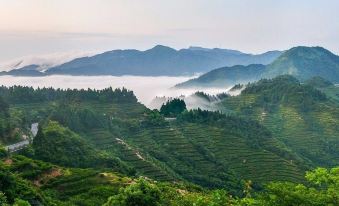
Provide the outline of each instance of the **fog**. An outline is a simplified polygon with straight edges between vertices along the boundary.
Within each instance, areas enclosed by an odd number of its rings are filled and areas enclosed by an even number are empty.
[[[76,58],[91,56],[98,53],[99,51],[86,52],[76,51],[72,51],[70,52],[65,52],[55,53],[40,55],[31,55],[3,62],[0,62],[0,71],[9,71],[14,69],[18,69],[29,65],[37,65],[39,66],[38,70],[42,71],[51,67],[57,66],[70,61]]]
[[[116,88],[120,88],[124,87],[130,90],[132,90],[140,102],[147,106],[149,106],[152,100],[156,97],[177,97],[182,95],[189,96],[199,90],[212,95],[228,91],[228,87],[224,89],[220,88],[194,89],[173,89],[173,86],[194,77],[152,77],[130,76],[123,76],[119,77],[111,76],[74,76],[54,75],[56,76],[36,77],[24,77],[4,76],[0,76],[0,85],[9,86],[17,85],[37,87],[49,87],[66,89],[69,88],[85,89],[89,88],[102,89],[109,87]]]

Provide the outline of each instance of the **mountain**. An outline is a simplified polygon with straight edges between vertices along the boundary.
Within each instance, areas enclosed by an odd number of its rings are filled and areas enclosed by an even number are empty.
[[[39,71],[40,66],[38,65],[30,65],[17,69],[12,69],[14,70],[0,72],[0,75],[5,75],[22,76],[45,76],[45,74]]]
[[[265,66],[261,65],[238,66],[232,67],[225,67],[213,70],[199,77],[177,85],[177,87],[225,87],[239,83],[245,83],[258,80],[262,78],[272,78],[280,75],[287,74],[297,77],[300,81],[304,81],[313,77],[318,76],[328,80],[334,83],[339,83],[339,56],[338,56],[323,48],[319,47],[305,47],[301,46],[292,48],[286,51],[270,64]]]
[[[78,58],[64,64],[51,68],[46,71],[47,75],[56,74],[85,75],[132,75],[153,76],[166,75],[170,76],[181,75],[191,75],[196,73],[205,72],[217,67],[226,66],[230,66],[239,64],[244,65],[256,63],[265,64],[271,63],[275,59],[282,53],[279,51],[273,51],[257,55],[247,54],[238,51],[214,48],[216,49],[208,49],[197,47],[191,47],[187,49],[176,50],[169,47],[158,45],[151,49],[145,51],[131,50],[115,50],[89,57]]]
[[[227,188],[233,194],[240,194],[242,180],[252,180],[257,187],[271,181],[285,181],[300,182],[304,181],[303,173],[309,168],[309,164],[293,153],[265,127],[256,120],[251,120],[233,115],[226,115],[216,112],[197,110],[183,112],[175,119],[170,121],[155,110],[151,110],[139,103],[131,91],[117,89],[93,90],[56,90],[49,88],[41,89],[35,89],[27,87],[0,87],[0,96],[4,101],[8,102],[13,120],[20,122],[15,127],[23,131],[25,127],[33,122],[40,122],[40,133],[33,141],[32,151],[29,157],[64,166],[100,168],[104,169],[109,165],[117,171],[126,171],[127,167],[138,176],[144,176],[159,181],[180,182],[187,182],[209,188]],[[216,103],[215,98],[198,92],[196,96],[212,104]]]
[[[228,96],[220,100],[219,105],[227,114],[199,110],[185,111],[169,122],[157,111],[148,109],[137,101],[132,92],[124,89],[84,90],[55,90],[51,88],[35,89],[27,87],[0,87],[0,121],[11,122],[13,129],[23,131],[32,122],[39,122],[39,132],[29,147],[16,153],[8,154],[0,144],[0,204],[29,205],[129,205],[243,205],[249,202],[259,205],[313,205],[309,202],[336,204],[336,190],[338,183],[338,168],[328,169],[320,168],[309,173],[304,177],[305,171],[320,165],[327,168],[338,164],[338,104],[329,100],[325,94],[308,84],[301,84],[296,78],[289,76],[281,76],[272,80],[264,80],[248,85],[239,96]],[[215,97],[198,92],[200,97],[215,104]],[[322,80],[316,79],[311,81],[328,88]],[[323,182],[322,187],[312,186]],[[1,142],[5,142],[3,136],[0,136]],[[286,198],[286,195],[299,198]],[[246,196],[250,191],[253,196]]]
[[[299,80],[304,81],[313,77],[318,76],[328,80],[335,83],[339,83],[339,56],[336,55],[325,49],[321,47],[295,47],[285,52],[272,63],[268,65],[262,77],[274,77],[280,75],[287,74],[292,75],[298,78]]]
[[[334,166],[339,164],[339,131],[337,127],[339,120],[339,102],[327,95],[326,90],[320,90],[309,84],[303,84],[293,76],[285,75],[279,76],[273,79],[264,79],[250,84],[242,91],[240,95],[224,99],[220,104],[220,109],[229,113],[230,111],[242,117],[258,121],[268,129],[274,137],[284,143],[288,150],[313,166],[322,165]],[[321,82],[318,78],[309,82]]]
[[[224,87],[226,88],[239,83],[247,83],[256,80],[260,78],[265,69],[265,66],[260,64],[253,64],[246,66],[238,65],[230,67],[225,67],[213,70],[195,79],[192,79],[182,83],[176,85],[177,88],[198,87]]]
[[[204,188],[184,182],[163,182],[155,181],[149,178],[129,176],[122,174],[110,169],[103,170],[90,168],[83,169],[67,167],[64,167],[30,158],[17,154],[12,154],[9,156],[0,146],[0,175],[1,181],[0,202],[2,206],[16,205],[14,206],[47,205],[74,206],[127,206],[125,205],[160,206],[199,205],[232,205],[237,206],[248,205],[248,202],[257,205],[311,205],[315,202],[321,205],[337,205],[336,192],[339,167],[330,169],[318,168],[307,173],[307,177],[316,177],[314,178],[308,178],[308,182],[304,184],[289,182],[282,183],[276,182],[271,182],[260,191],[253,191],[253,186],[250,181],[241,183],[246,189],[250,186],[252,196],[244,196],[248,193],[248,189],[244,191],[242,197],[229,195],[228,188],[218,189],[208,189]],[[322,183],[322,187],[313,188],[312,185]],[[296,198],[285,198],[287,196],[298,197]]]
[[[52,54],[39,55],[35,55],[25,56],[20,58],[5,62],[0,62],[0,71],[7,72],[14,70],[27,70],[27,68],[31,68],[28,70],[35,70],[41,72],[45,71],[49,68],[57,66],[70,61],[76,58],[78,58],[86,56],[91,56],[97,53],[89,52],[77,52],[73,51],[73,52],[51,53]],[[21,75],[19,74],[14,74],[17,75]]]

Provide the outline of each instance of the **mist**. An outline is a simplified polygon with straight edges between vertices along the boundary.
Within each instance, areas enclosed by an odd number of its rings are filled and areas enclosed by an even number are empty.
[[[92,56],[100,52],[96,51],[88,52],[75,51],[72,51],[70,52],[63,52],[55,53],[40,55],[31,55],[25,56],[7,61],[1,62],[0,63],[0,71],[8,71],[21,68],[30,65],[37,65],[39,66],[38,71],[42,71],[51,67],[57,66],[70,61],[76,58]]]
[[[155,97],[170,97],[189,96],[197,91],[201,91],[206,93],[212,95],[228,91],[229,88],[222,89],[224,88],[188,89],[174,89],[173,86],[179,83],[186,81],[194,77],[169,77],[165,76],[157,77],[131,76],[76,76],[52,75],[54,76],[36,77],[24,77],[4,76],[0,76],[0,85],[7,86],[21,85],[22,86],[31,86],[35,88],[49,87],[65,89],[89,89],[87,88],[96,89],[103,89],[109,87],[116,88],[120,88],[124,87],[130,90],[132,90],[140,102],[146,106],[154,109],[154,106],[150,105],[150,104]],[[190,103],[190,107],[194,108],[193,103]]]

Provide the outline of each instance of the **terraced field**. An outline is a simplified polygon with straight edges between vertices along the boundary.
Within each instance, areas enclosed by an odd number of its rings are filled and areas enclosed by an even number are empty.
[[[159,180],[169,181],[180,180],[186,180],[202,185],[212,187],[221,187],[227,185],[231,185],[236,188],[237,179],[250,179],[256,182],[262,183],[272,180],[284,180],[303,181],[303,170],[299,165],[295,164],[295,157],[291,154],[288,158],[280,156],[278,151],[281,151],[281,143],[273,139],[262,143],[263,147],[259,148],[252,147],[244,138],[231,134],[219,127],[208,126],[194,123],[180,124],[174,122],[168,123],[163,126],[149,126],[145,127],[139,126],[131,130],[121,127],[119,131],[102,128],[96,128],[84,136],[94,145],[98,148],[118,157],[136,170],[138,174],[144,175]],[[82,107],[93,107],[99,113],[110,115],[117,114],[121,110],[111,105],[99,105],[95,106],[91,105],[82,105]],[[144,115],[142,107],[131,106],[129,112],[139,123]],[[134,118],[122,118],[118,115],[120,121],[131,121],[135,123]],[[270,151],[268,150],[274,147],[276,151]]]
[[[243,94],[236,97],[232,97],[223,101],[219,108],[226,111],[232,111],[238,115],[259,121],[272,132],[273,136],[282,141],[288,149],[298,157],[295,158],[304,161],[304,165],[313,166],[318,166],[331,167],[339,164],[339,129],[338,125],[339,121],[339,108],[337,103],[330,100],[315,103],[311,110],[303,110],[297,105],[282,103],[271,104],[270,102],[265,102],[265,105],[259,104],[254,100],[259,98],[260,94],[256,95],[250,94]]]
[[[222,129],[213,127],[205,128],[200,125],[189,124],[179,128],[185,136],[192,138],[197,142],[205,147],[211,154],[216,159],[243,179],[252,180],[256,182],[264,182],[272,180],[282,180],[303,181],[302,172],[298,166],[293,163],[293,161],[285,159],[270,151],[264,148],[272,148],[272,146],[277,144],[274,139],[261,142],[261,147],[254,147],[248,143],[245,139],[236,135],[230,134],[223,130]]]
[[[226,98],[223,106],[229,115],[240,114],[245,118],[255,119],[270,129],[274,136],[262,136],[261,129],[266,130],[253,123],[245,123],[242,119],[237,120],[241,127],[237,123],[226,118],[223,124],[211,123],[207,124],[182,120],[167,122],[161,117],[154,122],[150,121],[150,111],[141,104],[133,101],[125,102],[76,101],[65,104],[56,101],[39,104],[16,104],[12,106],[13,110],[27,116],[26,121],[35,120],[47,121],[47,119],[60,120],[61,125],[69,127],[97,149],[111,156],[118,158],[135,170],[136,174],[145,176],[162,181],[185,181],[208,187],[225,187],[240,191],[242,186],[241,180],[251,180],[255,183],[261,184],[274,180],[303,182],[304,171],[313,163],[312,155],[317,148],[308,155],[306,149],[312,145],[319,144],[310,133],[303,133],[299,128],[309,126],[303,122],[304,116],[299,117],[299,113],[288,107],[281,107],[278,112],[266,112],[263,108],[253,106],[257,99],[257,95],[248,95]],[[328,126],[324,130],[331,142],[336,133],[336,117],[332,117],[334,111],[328,111],[332,114],[317,113],[322,122]],[[306,134],[309,144],[303,145],[305,139],[299,141]],[[288,139],[292,134],[296,136],[293,141]],[[297,146],[299,150],[292,150],[293,146]],[[324,155],[323,158],[327,161],[328,157]],[[244,133],[239,130],[249,130]],[[248,128],[248,124],[255,125]],[[283,132],[287,127],[289,131]],[[303,151],[306,155],[300,155]]]

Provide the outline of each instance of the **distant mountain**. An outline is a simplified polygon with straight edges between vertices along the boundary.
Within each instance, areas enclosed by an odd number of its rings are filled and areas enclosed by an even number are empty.
[[[14,70],[0,72],[0,75],[5,75],[22,76],[44,76],[45,74],[39,71],[40,66],[38,65],[27,65],[29,66],[25,66],[19,69],[12,69]]]
[[[191,87],[229,87],[236,84],[241,83],[245,83],[249,82],[254,81],[260,78],[265,69],[265,65],[257,64],[251,64],[253,65],[244,66],[240,65],[229,67],[224,67],[217,69],[211,71],[195,79],[192,79],[175,86],[180,88]]]
[[[166,75],[170,76],[181,75],[191,75],[197,73],[206,72],[214,68],[225,66],[231,66],[240,64],[245,65],[256,63],[265,64],[269,64],[282,53],[279,51],[273,51],[257,55],[247,54],[235,50],[219,49],[208,49],[197,47],[191,47],[187,49],[176,50],[169,47],[158,45],[151,49],[145,51],[131,50],[115,50],[107,52],[90,57],[77,58],[67,63],[51,68],[46,71],[46,74],[92,75],[131,75],[154,76]]]
[[[225,67],[213,70],[199,77],[177,85],[177,87],[226,87],[233,84],[241,83],[245,83],[261,79],[262,78],[272,78],[281,75],[287,74],[297,77],[301,82],[316,76],[326,79],[334,83],[339,83],[339,56],[338,56],[323,48],[319,47],[307,47],[301,46],[299,47],[295,47],[285,52],[274,61],[266,66],[262,65],[237,66],[231,67]]]
[[[296,77],[300,80],[304,81],[313,77],[318,76],[326,79],[332,82],[339,82],[339,56],[336,55],[325,49],[321,47],[305,47],[301,46],[299,47],[295,47],[283,53],[279,58],[275,60],[272,64],[268,65],[263,75],[265,77],[274,77],[280,75],[287,74],[292,75]]]
[[[0,62],[0,72],[8,72],[14,70],[19,70],[17,71],[26,70],[35,70],[40,72],[45,71],[50,68],[53,67],[57,66],[70,61],[76,58],[78,58],[86,56],[91,56],[96,54],[98,53],[88,52],[80,52],[72,51],[74,52],[52,53],[53,54],[37,55],[25,56],[20,58],[5,62]],[[20,74],[11,74],[14,75],[21,75],[21,71]]]

